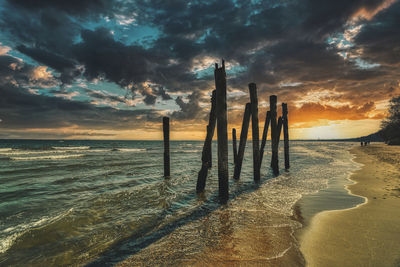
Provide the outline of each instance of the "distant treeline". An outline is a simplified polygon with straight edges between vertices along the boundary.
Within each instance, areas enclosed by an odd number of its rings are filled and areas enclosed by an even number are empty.
[[[400,145],[400,95],[399,97],[395,97],[390,100],[390,105],[388,111],[388,117],[384,120],[382,121],[381,125],[381,129],[378,133],[388,145]]]

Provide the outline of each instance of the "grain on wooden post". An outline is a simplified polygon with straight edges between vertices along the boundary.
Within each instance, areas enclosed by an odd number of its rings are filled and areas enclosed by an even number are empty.
[[[169,118],[167,117],[163,117],[163,126],[164,146],[164,175],[165,177],[169,177],[170,175],[170,152],[169,147],[170,149],[169,139],[170,135],[169,134],[170,129],[169,126]]]
[[[232,130],[232,141],[233,151],[234,159],[234,163],[236,166],[237,158],[237,143],[236,134],[236,130],[234,127]]]
[[[278,149],[277,151],[278,146],[276,145],[277,139],[277,110],[276,112],[277,104],[277,96],[275,95],[271,95],[270,98],[270,110],[271,118],[270,122],[271,126],[271,148],[272,150],[271,165],[274,174],[277,175],[279,174],[278,155]]]
[[[247,103],[245,107],[245,111],[244,113],[241,131],[240,138],[237,160],[234,171],[234,179],[238,180],[240,177],[241,170],[244,154],[247,139],[249,124],[251,112],[251,104]]]
[[[288,123],[288,114],[287,103],[282,103],[283,122],[283,126],[284,142],[284,151],[285,165],[285,169],[289,169],[290,168],[289,151],[289,142]]]
[[[202,154],[202,165],[201,169],[198,174],[198,176],[196,188],[196,192],[199,193],[203,192],[205,188],[207,175],[208,173],[208,169],[211,168],[212,152],[212,141],[215,129],[216,119],[216,90],[213,90],[211,100],[211,107],[209,119],[209,123],[207,126],[207,133],[206,138],[204,142]]]
[[[270,111],[267,111],[266,116],[263,132],[263,133],[260,150],[260,168],[261,170],[262,161],[267,138],[269,125],[270,123]]]
[[[252,126],[252,133],[253,155],[253,171],[254,181],[258,182],[260,179],[260,161],[259,138],[259,128],[258,111],[258,107],[257,88],[255,83],[250,83],[249,86],[251,108]]]
[[[229,197],[229,183],[228,176],[229,178],[228,167],[228,144],[227,121],[227,105],[226,101],[227,97],[226,84],[226,79],[225,64],[223,59],[222,62],[222,66],[220,69],[216,63],[214,72],[215,76],[216,94],[217,125],[218,147],[218,169],[219,191],[219,195],[221,203],[226,203]]]

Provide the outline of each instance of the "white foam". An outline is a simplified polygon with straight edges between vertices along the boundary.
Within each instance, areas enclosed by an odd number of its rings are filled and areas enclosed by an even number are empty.
[[[48,155],[44,156],[28,157],[10,157],[11,160],[52,160],[63,159],[81,157],[85,155],[83,154],[72,154],[70,155]]]
[[[56,149],[63,150],[86,150],[90,149],[90,146],[77,146],[63,147],[59,147],[55,146],[51,148],[58,150]]]
[[[0,148],[0,152],[5,152],[12,151],[12,148]]]
[[[118,151],[123,152],[141,152],[146,151],[146,149],[140,148],[118,148]]]
[[[4,238],[0,239],[0,253],[3,253],[7,251],[12,245],[18,237],[19,237],[31,229],[45,226],[45,225],[53,223],[72,212],[74,208],[71,208],[65,212],[58,215],[54,217],[50,217],[46,216],[36,221],[31,222],[26,224],[23,224],[12,227],[10,227],[0,232],[2,234],[10,234]]]
[[[83,151],[83,149],[71,150],[73,149],[69,149],[67,150],[50,150],[42,151],[22,150],[14,150],[11,152],[4,152],[0,151],[0,155],[10,156],[21,155],[31,155],[50,154],[54,154],[73,153],[83,153],[81,152],[90,153],[109,152],[112,150],[108,149],[99,149],[87,150]]]

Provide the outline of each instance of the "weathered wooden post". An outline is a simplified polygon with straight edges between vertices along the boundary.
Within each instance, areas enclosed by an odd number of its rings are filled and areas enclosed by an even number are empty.
[[[232,135],[233,151],[234,159],[234,163],[236,166],[237,158],[237,143],[236,134],[236,130],[234,127],[232,130]]]
[[[258,107],[257,88],[255,83],[250,83],[249,86],[251,108],[252,126],[252,133],[253,155],[253,171],[254,181],[258,182],[260,179],[260,162],[259,139],[259,128],[258,111]]]
[[[217,126],[218,144],[218,168],[219,190],[219,195],[221,203],[226,203],[229,197],[229,186],[228,159],[228,144],[227,121],[227,104],[226,79],[225,64],[223,59],[222,61],[222,66],[220,69],[216,63],[215,68],[214,74],[215,76],[216,94]]]
[[[284,142],[284,151],[285,165],[285,169],[289,169],[290,168],[289,153],[289,142],[288,123],[288,114],[287,103],[282,103],[283,122],[283,126]]]
[[[269,125],[270,123],[270,111],[267,111],[266,116],[266,117],[264,125],[263,134],[261,143],[260,154],[260,168],[261,170],[262,161],[267,138]]]
[[[213,165],[211,164],[212,158],[212,140],[214,135],[216,120],[216,90],[213,90],[211,100],[211,108],[210,112],[209,123],[207,126],[207,133],[203,148],[202,155],[202,165],[201,169],[198,174],[198,178],[196,188],[196,192],[199,193],[203,192],[206,184],[206,180],[209,168]]]
[[[169,130],[170,132],[169,123],[169,118],[167,117],[163,117],[163,127],[164,145],[164,175],[165,177],[169,177],[170,175],[170,152],[169,147],[170,149],[169,138]]]
[[[208,125],[210,129],[209,131],[207,127],[207,134],[206,138],[207,144],[207,156],[206,160],[208,161],[208,168],[212,168],[212,140],[214,135],[216,123],[216,90],[212,90],[211,104],[211,108],[210,112],[209,123]]]
[[[247,139],[249,124],[251,112],[251,104],[247,103],[245,107],[245,111],[244,113],[241,131],[240,138],[238,153],[234,171],[234,176],[233,176],[236,180],[240,178],[241,169],[242,165],[245,148]]]
[[[276,112],[277,104],[277,96],[275,95],[271,95],[270,98],[270,110],[271,118],[270,122],[271,126],[271,147],[272,151],[271,166],[275,175],[279,175],[278,154],[278,147],[276,143],[277,141],[277,110]]]
[[[283,121],[281,115],[278,119],[277,130],[277,139],[276,144],[278,147],[279,149],[280,134],[281,136]]]

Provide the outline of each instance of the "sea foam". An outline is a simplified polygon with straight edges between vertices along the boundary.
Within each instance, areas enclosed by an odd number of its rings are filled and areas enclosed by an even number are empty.
[[[10,157],[11,160],[33,160],[51,160],[64,159],[81,157],[86,156],[83,154],[73,154],[69,155],[48,155],[44,156],[26,157]]]

